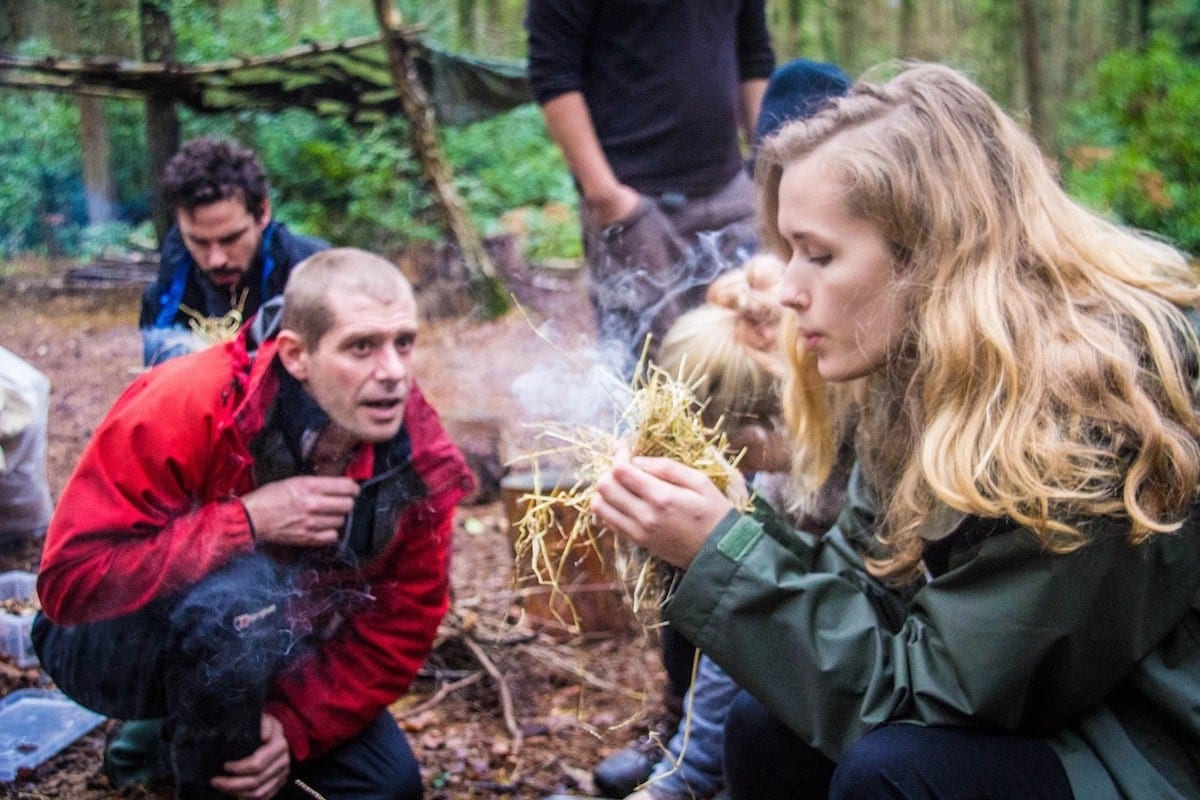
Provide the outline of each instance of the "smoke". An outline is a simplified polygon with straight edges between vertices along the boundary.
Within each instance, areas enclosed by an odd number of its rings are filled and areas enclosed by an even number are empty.
[[[697,233],[696,244],[680,260],[665,269],[621,268],[606,253],[605,277],[597,281],[593,289],[597,315],[598,345],[601,357],[614,371],[628,379],[632,377],[649,335],[651,355],[673,322],[685,312],[704,303],[705,289],[720,275],[743,264],[754,252],[734,230],[727,229]]]
[[[148,365],[154,365],[178,356],[204,349],[209,344],[194,332],[181,326],[165,328],[143,327],[140,331],[143,343],[143,362]]]
[[[621,391],[622,383],[619,376],[601,357],[601,353],[593,348],[564,355],[564,360],[551,363],[542,362],[515,378],[511,385],[511,392],[523,411],[524,421],[531,422],[550,420],[570,424],[594,424],[613,409],[612,395]]]
[[[209,778],[222,771],[223,762],[244,757],[258,748],[261,717],[274,677],[338,627],[344,617],[373,601],[365,583],[314,590],[317,572],[301,563],[283,564],[264,552],[254,552],[238,558],[197,583],[172,610],[170,621],[175,642],[165,676],[170,764],[179,785],[188,787],[185,796],[205,798],[219,796],[208,787]]]
[[[538,434],[545,423],[612,429],[629,399],[630,385],[648,335],[652,337],[650,354],[675,319],[685,311],[702,303],[707,286],[724,272],[740,265],[754,253],[743,237],[729,229],[699,233],[694,247],[668,269],[619,269],[615,261],[609,261],[601,271],[605,276],[591,286],[597,325],[596,344],[557,352],[557,357],[539,358],[533,367],[514,378],[509,388],[521,411],[521,420],[528,435],[510,444],[514,453],[538,452]],[[545,339],[556,345],[554,326],[549,322],[538,331]]]

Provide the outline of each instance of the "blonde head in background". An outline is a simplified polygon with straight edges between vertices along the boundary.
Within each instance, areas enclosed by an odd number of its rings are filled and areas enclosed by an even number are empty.
[[[660,368],[691,385],[699,401],[706,404],[702,416],[706,425],[713,426],[723,417],[725,431],[732,431],[745,425],[759,425],[769,430],[773,428],[780,416],[779,385],[785,366],[778,344],[782,308],[776,300],[776,290],[784,266],[776,257],[764,254],[752,257],[740,268],[726,273],[710,286],[705,304],[682,315],[667,332],[659,349],[656,361]]]

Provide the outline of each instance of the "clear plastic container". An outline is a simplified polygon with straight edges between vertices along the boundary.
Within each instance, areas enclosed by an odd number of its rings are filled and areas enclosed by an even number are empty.
[[[17,614],[0,611],[0,654],[8,657],[19,667],[27,667],[37,665],[39,660],[33,650],[31,639],[31,631],[34,618],[34,612]],[[0,601],[8,599],[29,600],[36,596],[36,574],[17,570],[0,573]]]
[[[21,769],[31,769],[55,755],[102,722],[106,717],[79,706],[57,690],[21,689],[0,698],[0,783],[14,780]]]

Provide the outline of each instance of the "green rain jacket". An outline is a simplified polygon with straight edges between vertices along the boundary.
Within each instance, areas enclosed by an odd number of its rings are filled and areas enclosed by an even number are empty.
[[[891,722],[979,727],[1042,737],[1057,751],[1078,799],[1200,798],[1200,514],[1193,513],[1179,533],[1153,536],[1139,547],[1127,543],[1128,522],[1101,518],[1083,528],[1091,541],[1075,552],[1059,556],[1045,551],[1031,532],[1012,523],[947,512],[929,526],[926,583],[903,590],[889,589],[867,574],[860,554],[869,544],[876,509],[858,469],[854,469],[846,508],[830,531],[819,538],[787,528],[763,505],[750,517],[733,512],[715,529],[688,569],[665,611],[665,617],[807,742],[836,762],[852,743],[874,728]]]

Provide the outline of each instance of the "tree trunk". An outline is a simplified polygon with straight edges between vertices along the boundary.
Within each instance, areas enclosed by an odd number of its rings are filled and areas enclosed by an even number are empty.
[[[1137,47],[1140,52],[1144,52],[1148,45],[1152,31],[1151,16],[1151,12],[1152,0],[1138,0],[1137,7],[1138,14],[1137,25]]]
[[[921,50],[918,40],[918,31],[916,21],[916,0],[899,0],[898,37],[898,44],[897,51],[901,58],[909,59],[917,57]]]
[[[410,127],[413,151],[419,163],[424,181],[435,197],[445,225],[458,244],[466,265],[472,276],[472,286],[486,316],[497,316],[507,311],[508,303],[498,280],[491,260],[461,198],[453,184],[449,168],[442,156],[437,140],[434,114],[409,53],[410,44],[401,28],[401,20],[392,0],[374,0],[376,14],[383,34],[392,80]]]
[[[1044,149],[1048,142],[1043,106],[1039,40],[1035,0],[1018,0],[1021,25],[1021,36],[1030,126],[1031,133]]]
[[[475,16],[476,0],[456,0],[456,23],[459,35],[459,43],[462,48],[468,51],[474,51],[476,43],[475,28]]]
[[[80,147],[85,198],[89,224],[110,222],[116,218],[115,186],[112,174],[111,153],[108,122],[103,101],[94,97],[78,96],[76,100],[80,116]],[[69,36],[75,40],[75,48],[82,56],[107,60],[132,55],[128,46],[127,28],[123,24],[129,0],[95,0],[82,6],[78,19],[74,16],[59,21],[59,25],[70,26]]]
[[[787,52],[791,54],[804,52],[808,46],[807,36],[804,28],[805,6],[803,0],[788,0],[787,5],[788,22],[787,23],[789,48]]]
[[[858,9],[859,0],[838,0],[836,11],[838,34],[838,64],[853,74],[857,72],[855,61],[857,53],[858,34],[859,30]]]
[[[166,207],[162,195],[162,177],[166,164],[180,146],[180,125],[174,100],[169,95],[153,92],[146,95],[146,126],[151,217],[158,241],[162,241],[173,222],[171,210]],[[175,39],[168,10],[169,0],[139,0],[139,15],[142,57],[147,62],[171,63],[175,57]]]
[[[111,222],[116,216],[115,193],[111,170],[111,152],[108,127],[104,112],[103,101],[97,98],[80,96],[77,100],[80,117],[80,133],[84,188],[88,220],[92,224]]]

